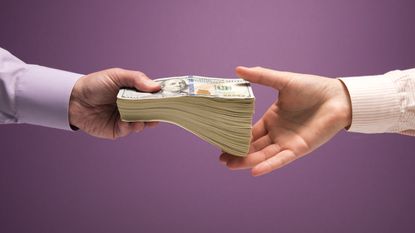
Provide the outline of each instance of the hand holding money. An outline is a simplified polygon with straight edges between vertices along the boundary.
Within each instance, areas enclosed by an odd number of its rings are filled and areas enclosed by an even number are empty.
[[[148,93],[142,92],[132,89],[121,89],[118,94],[117,105],[123,121],[130,122],[138,122],[163,121],[175,124],[193,133],[208,142],[219,147],[224,151],[236,155],[243,156],[247,154],[251,137],[251,124],[254,106],[254,96],[250,84],[242,79],[229,79],[213,78],[197,76],[182,76],[154,80],[162,86],[160,91],[153,93]]]
[[[115,68],[117,69],[110,69],[90,74],[80,78],[76,83],[72,91],[69,106],[69,121],[71,125],[80,129],[93,136],[112,139],[124,136],[132,132],[139,132],[146,126],[151,126],[155,123],[145,123],[141,122],[131,123],[121,121],[116,104],[116,95],[121,87],[129,87],[149,92],[158,91],[161,87],[139,71],[133,71]]]

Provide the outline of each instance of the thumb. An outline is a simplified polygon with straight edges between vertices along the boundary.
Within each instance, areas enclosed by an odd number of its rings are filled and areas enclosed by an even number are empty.
[[[138,90],[148,92],[152,92],[160,90],[160,85],[156,82],[147,77],[145,74],[139,71],[134,71],[121,69],[115,68],[117,69],[111,70],[114,78],[114,80],[119,87],[126,87],[135,88]]]
[[[295,76],[295,73],[283,72],[269,69],[260,67],[254,67],[250,68],[241,66],[236,67],[236,74],[240,77],[250,82],[272,87],[275,89],[279,90],[283,89],[286,84]]]

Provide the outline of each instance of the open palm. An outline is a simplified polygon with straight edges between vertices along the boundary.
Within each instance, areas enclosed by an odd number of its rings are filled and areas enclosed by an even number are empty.
[[[222,154],[220,159],[225,162],[229,168],[234,169],[253,168],[251,173],[255,176],[264,174],[281,167],[310,152],[326,142],[342,129],[350,124],[351,112],[347,91],[339,80],[310,75],[276,71],[259,67],[253,68],[237,67],[237,74],[248,81],[272,87],[280,92],[276,102],[268,109],[260,120],[253,126],[252,139],[249,154],[245,157],[238,157],[227,154]]]

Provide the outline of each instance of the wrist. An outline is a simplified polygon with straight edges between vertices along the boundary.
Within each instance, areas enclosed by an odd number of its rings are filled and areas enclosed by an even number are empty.
[[[342,127],[347,129],[351,126],[352,120],[352,106],[351,102],[350,95],[345,84],[340,80],[338,79],[334,81],[336,81],[338,88],[338,97],[337,97],[339,100],[340,110],[338,114],[339,121],[341,122]]]
[[[82,127],[80,127],[80,123],[81,123],[80,119],[82,119],[82,106],[80,86],[81,86],[82,78],[80,78],[75,84],[72,90],[69,103],[68,114],[69,123],[72,130],[77,130]]]

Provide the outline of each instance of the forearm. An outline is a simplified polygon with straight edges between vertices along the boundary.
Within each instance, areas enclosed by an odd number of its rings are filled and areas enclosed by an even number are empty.
[[[0,110],[0,123],[26,123],[62,129],[70,129],[68,118],[68,110],[70,95],[73,87],[75,83],[81,75],[73,73],[49,68],[35,65],[26,64],[18,59],[8,52],[0,48],[0,91],[1,95]]]

